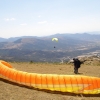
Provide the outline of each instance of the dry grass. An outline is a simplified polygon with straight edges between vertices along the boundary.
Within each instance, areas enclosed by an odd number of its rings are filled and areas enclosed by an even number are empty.
[[[98,100],[100,99],[100,95],[80,95],[68,93],[55,92],[49,91],[40,90],[28,87],[23,85],[19,85],[15,83],[9,81],[1,78],[0,81],[0,100]],[[58,64],[42,63],[18,63],[14,62],[16,63],[10,63],[12,66],[18,70],[29,72],[36,73],[54,74],[66,74],[71,75],[75,74],[73,72],[73,65],[71,64]],[[100,77],[100,66],[94,65],[96,66],[92,65],[88,64],[89,65],[82,65],[80,69],[79,68],[80,75],[84,75]]]

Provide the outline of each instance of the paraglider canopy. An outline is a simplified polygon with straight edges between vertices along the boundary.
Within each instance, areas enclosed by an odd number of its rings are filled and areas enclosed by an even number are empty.
[[[54,41],[58,42],[58,38],[52,38],[52,41]]]
[[[52,41],[58,42],[58,38],[52,38]],[[56,48],[55,45],[54,48]]]

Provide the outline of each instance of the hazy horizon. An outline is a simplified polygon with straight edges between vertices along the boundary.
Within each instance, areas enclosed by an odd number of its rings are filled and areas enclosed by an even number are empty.
[[[6,38],[8,37],[0,37],[1,38],[7,39],[20,37],[43,37],[55,35],[60,34],[64,35],[65,34],[86,34],[84,33],[94,35],[100,35],[100,31],[95,31],[91,32],[87,32],[77,33],[78,32],[74,33],[57,33],[49,35],[39,36],[37,36],[33,35],[35,36],[31,35],[23,35],[17,36],[13,36]]]

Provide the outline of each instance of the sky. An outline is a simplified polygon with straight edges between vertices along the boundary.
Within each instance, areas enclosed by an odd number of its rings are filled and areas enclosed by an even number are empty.
[[[59,33],[61,34],[64,33],[80,33],[96,31],[100,31],[100,0],[0,0],[0,37],[5,38],[15,37],[24,36],[46,36]]]

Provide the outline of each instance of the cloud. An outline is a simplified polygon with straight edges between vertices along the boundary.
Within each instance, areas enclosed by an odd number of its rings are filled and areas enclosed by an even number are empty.
[[[23,26],[26,26],[28,24],[25,23],[23,23],[19,25]]]
[[[17,19],[14,18],[9,19],[13,21]]]
[[[38,24],[44,24],[48,22],[46,21],[40,21],[42,22],[38,22]]]
[[[40,15],[37,17],[40,18],[42,16]]]
[[[8,21],[13,21],[17,19],[13,18],[6,18],[3,20]]]
[[[6,21],[7,21],[11,20],[8,18],[3,19]]]

